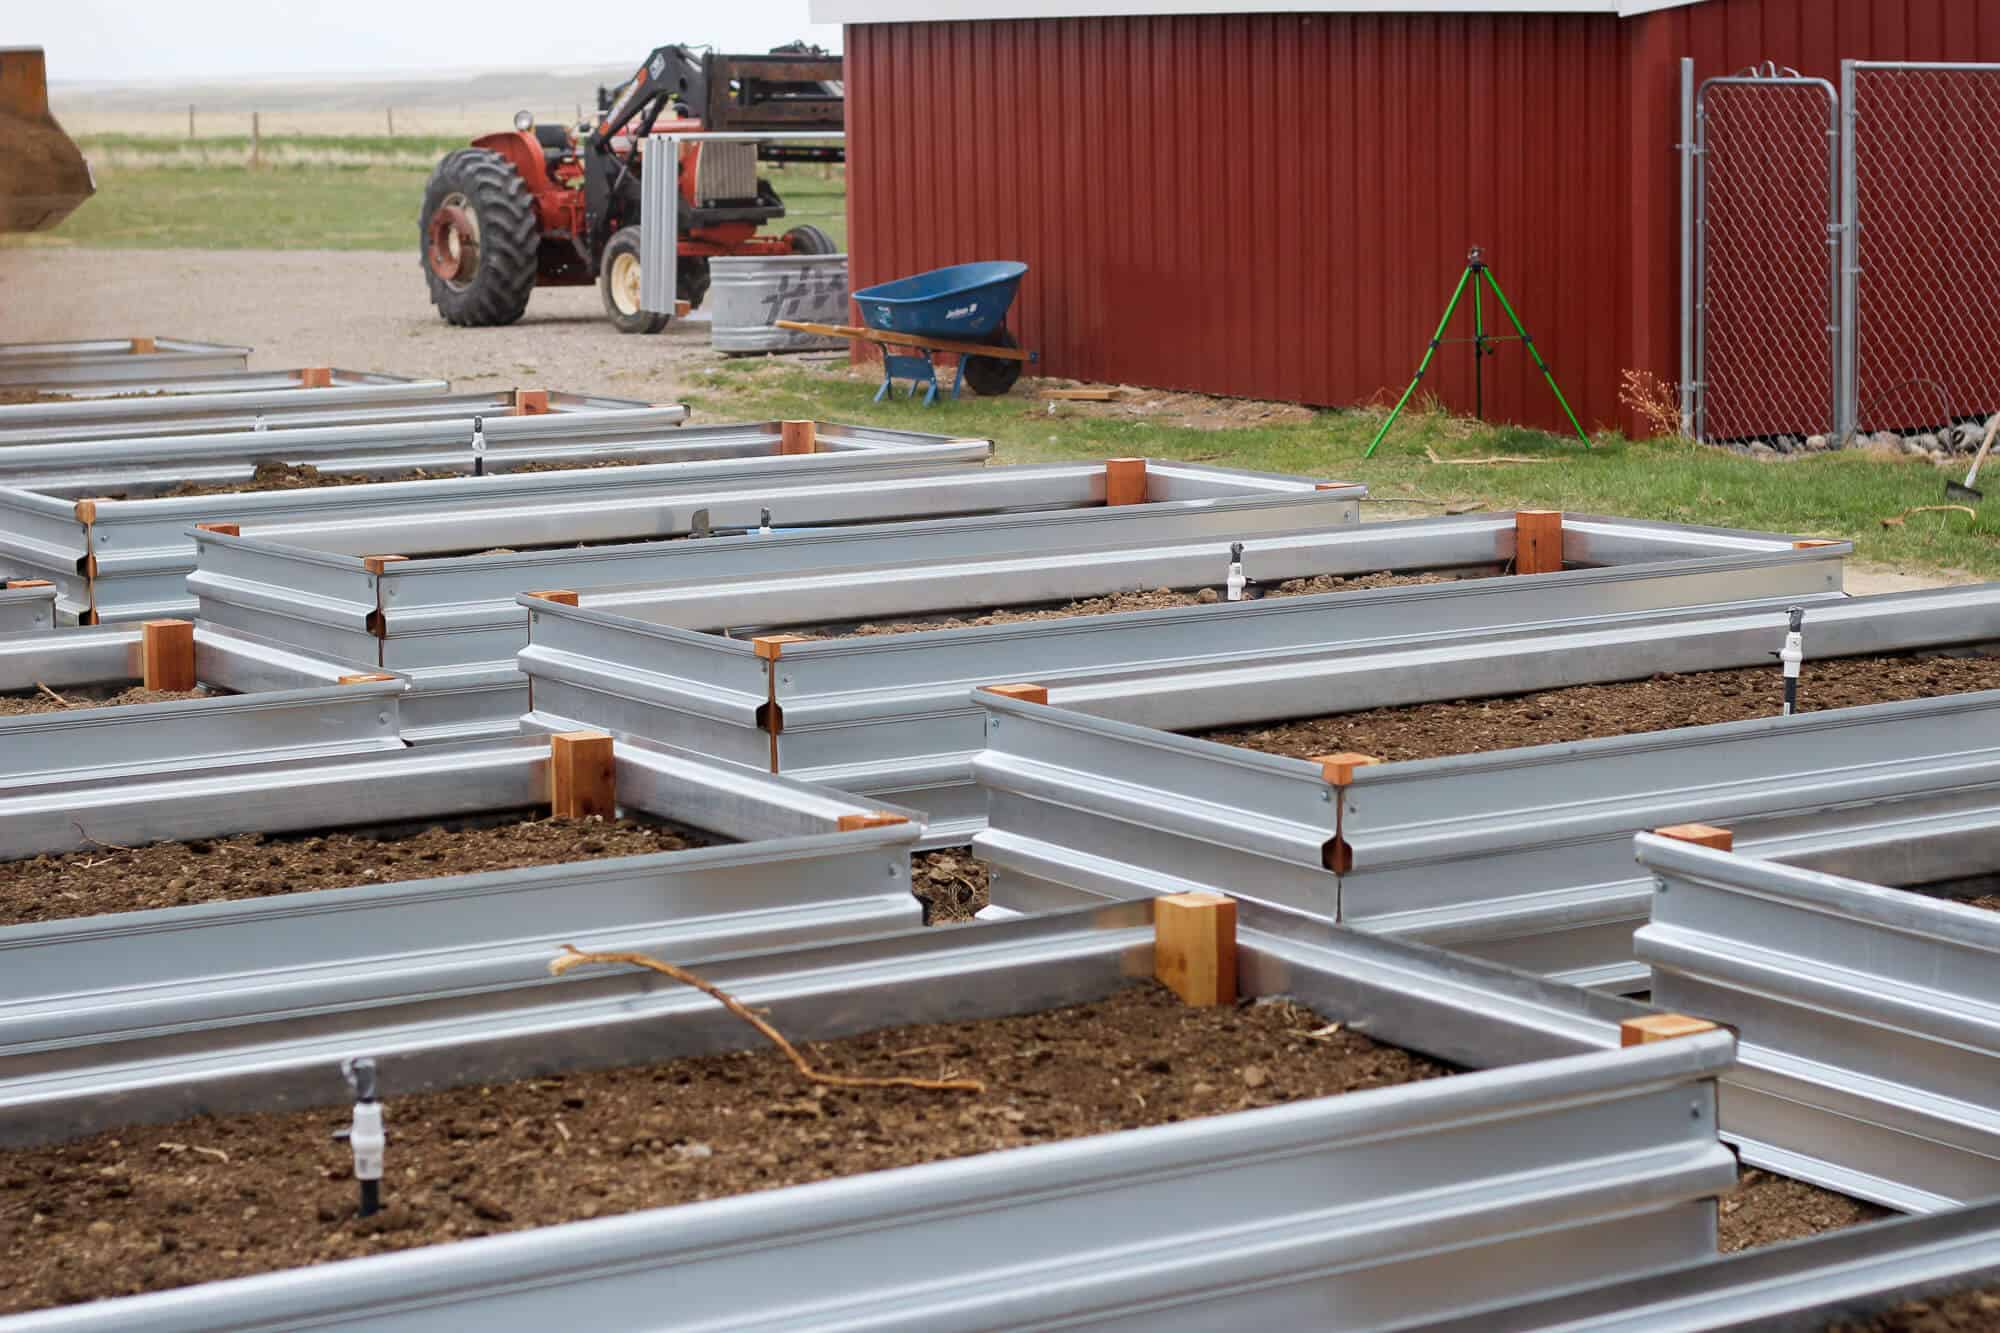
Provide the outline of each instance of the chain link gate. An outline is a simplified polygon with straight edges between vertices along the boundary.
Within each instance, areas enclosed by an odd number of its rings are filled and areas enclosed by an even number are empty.
[[[1695,94],[1692,375],[1687,389],[1694,437],[1720,441],[1773,440],[1834,433],[1840,357],[1839,171],[1841,162],[1838,98],[1831,83],[1770,66],[1707,82]]]
[[[1843,435],[1890,433],[1933,438],[1945,451],[1975,449],[1990,416],[2000,410],[2000,203],[1993,194],[2000,179],[2000,65],[1846,62],[1843,66],[1843,269]]]

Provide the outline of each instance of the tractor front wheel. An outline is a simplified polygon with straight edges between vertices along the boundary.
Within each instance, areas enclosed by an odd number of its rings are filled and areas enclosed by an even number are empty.
[[[784,235],[794,255],[829,255],[839,253],[838,249],[831,237],[821,229],[812,225],[802,225],[792,229]]]
[[[652,313],[641,309],[641,226],[627,226],[614,233],[606,246],[600,261],[599,285],[606,313],[619,332],[631,334],[651,334],[660,332],[669,323],[671,316],[665,313]]]
[[[1023,361],[974,355],[963,358],[959,373],[966,383],[980,396],[1002,396],[1008,393],[1019,379],[1023,368]],[[1002,328],[986,340],[999,346],[1013,348],[1018,345],[1008,329]]]
[[[432,302],[446,321],[459,326],[503,326],[521,318],[537,278],[539,233],[532,197],[512,165],[498,154],[482,149],[463,149],[447,155],[435,169],[426,190],[420,217],[420,256]]]

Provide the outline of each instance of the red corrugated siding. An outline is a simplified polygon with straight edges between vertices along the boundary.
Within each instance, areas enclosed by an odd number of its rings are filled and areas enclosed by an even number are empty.
[[[1616,421],[1619,370],[1642,365],[1674,379],[1678,368],[1678,57],[1696,55],[1702,78],[1770,59],[1836,78],[1839,58],[2000,59],[2000,5],[1988,0],[1713,0],[1637,19],[1538,15],[1229,15],[849,26],[850,260],[856,286],[973,258],[1017,258],[1031,265],[1013,324],[1049,374],[1329,404],[1400,393],[1463,265],[1466,245],[1479,242],[1587,425]],[[1554,427],[1561,418],[1523,353],[1509,346],[1488,365],[1488,414]],[[1461,410],[1473,401],[1469,352],[1446,347],[1427,387]]]

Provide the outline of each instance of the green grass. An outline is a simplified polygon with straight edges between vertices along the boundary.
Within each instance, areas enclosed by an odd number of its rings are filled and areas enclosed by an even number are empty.
[[[268,164],[257,170],[222,158],[248,151],[248,138],[192,141],[215,156],[206,162],[143,166],[147,154],[179,153],[190,141],[106,135],[84,140],[96,170],[99,192],[52,232],[0,244],[46,244],[130,248],[404,250],[415,246],[416,218],[433,162],[462,141],[446,140],[293,136],[263,141]],[[778,231],[810,222],[845,244],[844,177],[821,178],[817,167],[793,167],[768,173],[788,208]],[[314,160],[314,155],[342,155],[343,161]]]
[[[685,396],[701,420],[805,416],[993,438],[1002,462],[1033,462],[1143,455],[1368,483],[1374,500],[1420,504],[1428,513],[1479,501],[1493,509],[1540,507],[1854,540],[1860,559],[2000,578],[2000,513],[1913,515],[1901,526],[1884,528],[1879,520],[1916,506],[1942,503],[1945,474],[1925,463],[1847,451],[1783,463],[1768,463],[1677,440],[1635,443],[1602,436],[1587,453],[1579,442],[1519,428],[1495,428],[1433,412],[1408,411],[1371,461],[1361,455],[1383,418],[1380,411],[1325,411],[1302,423],[1218,431],[1188,428],[1157,419],[1110,419],[1064,405],[1055,417],[1019,388],[1009,398],[945,400],[931,410],[906,400],[873,405],[874,384],[795,368],[773,373],[760,361],[742,361],[687,386]],[[1524,465],[1454,466],[1449,460],[1504,455],[1542,460]],[[1429,462],[1426,446],[1446,462]]]
[[[97,194],[49,234],[44,243],[125,248],[405,250],[415,247],[417,216],[428,171],[409,167],[366,166],[348,167],[272,167],[254,172],[238,168],[100,169]]]
[[[361,135],[304,135],[264,136],[261,144],[266,151],[329,152],[378,155],[385,157],[417,157],[432,160],[466,143],[461,137]],[[174,157],[189,149],[248,154],[252,140],[246,135],[205,136],[195,139],[119,133],[80,135],[76,140],[87,156],[111,152],[141,157]]]

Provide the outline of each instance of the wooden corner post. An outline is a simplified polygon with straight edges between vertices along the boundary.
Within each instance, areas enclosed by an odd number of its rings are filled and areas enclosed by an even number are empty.
[[[550,776],[551,814],[557,818],[611,817],[615,810],[615,763],[613,738],[605,732],[579,731],[551,735]]]
[[[1236,904],[1232,898],[1212,893],[1189,893],[1161,897],[1154,900],[1155,944],[1154,976],[1189,1005],[1210,1006],[1234,1003],[1237,997]]]
[[[1143,458],[1116,458],[1105,461],[1106,488],[1105,503],[1108,507],[1144,503],[1147,497],[1147,460]]]
[[[158,691],[192,691],[196,683],[194,625],[186,620],[145,621],[142,627],[142,680],[145,689]]]
[[[817,452],[816,427],[812,420],[785,420],[780,424],[780,455],[809,454]]]
[[[1515,573],[1520,574],[1539,574],[1559,572],[1563,569],[1563,516],[1561,511],[1521,510],[1515,514],[1516,538]]]
[[[1657,828],[1653,831],[1656,836],[1682,841],[1714,850],[1727,852],[1733,850],[1733,835],[1730,830],[1705,824],[1692,823]]]

